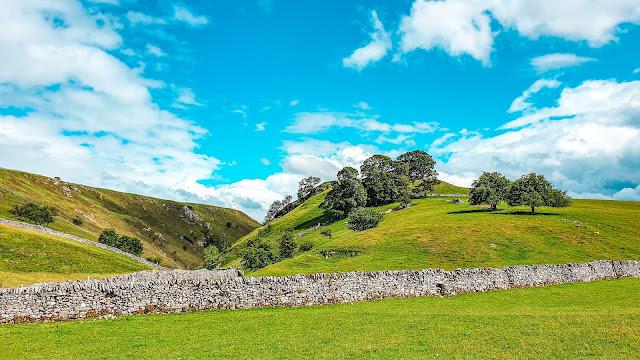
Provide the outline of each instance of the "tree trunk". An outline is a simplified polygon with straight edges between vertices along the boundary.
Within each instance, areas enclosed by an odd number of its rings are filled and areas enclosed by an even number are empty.
[[[531,212],[534,213],[534,208],[533,205],[531,208]]]

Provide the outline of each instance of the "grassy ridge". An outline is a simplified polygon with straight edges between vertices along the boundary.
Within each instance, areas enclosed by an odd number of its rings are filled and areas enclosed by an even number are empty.
[[[520,289],[463,295],[445,298],[416,298],[385,300],[348,304],[283,309],[279,308],[135,316],[111,320],[0,326],[0,352],[7,358],[33,359],[44,358],[164,358],[168,359],[215,358],[277,358],[288,359],[311,358],[458,358],[635,358],[640,340],[640,278],[527,289]]]
[[[93,246],[61,237],[45,234],[39,232],[0,225],[0,283],[2,287],[10,287],[30,284],[37,282],[47,282],[86,279],[88,275],[94,278],[99,278],[136,271],[151,269],[149,267],[124,256]]]
[[[119,233],[140,238],[144,245],[143,257],[154,256],[162,259],[161,265],[172,267],[195,268],[201,265],[203,260],[202,235],[201,230],[206,223],[210,223],[211,233],[232,243],[260,225],[241,211],[206,205],[189,204],[73,184],[37,175],[12,170],[0,169],[0,213],[0,217],[11,219],[15,218],[9,212],[15,205],[26,203],[25,199],[40,205],[54,206],[59,210],[59,214],[50,226],[52,229],[76,235],[95,241],[103,228],[115,228]],[[191,206],[193,211],[204,221],[200,222],[187,217],[183,209],[185,205]],[[73,225],[72,220],[77,217],[83,220],[82,226]]]
[[[487,212],[486,208],[454,203],[449,198],[426,198],[413,200],[410,208],[386,214],[378,227],[362,232],[354,232],[346,228],[344,220],[327,225],[296,240],[299,244],[308,241],[315,245],[311,251],[299,253],[293,258],[273,264],[252,274],[257,276],[362,270],[385,270],[430,268],[435,267],[447,269],[470,267],[495,267],[549,263],[583,262],[600,259],[640,259],[640,229],[636,226],[640,220],[640,202],[588,200],[574,200],[573,207],[558,209],[541,207],[535,215],[530,214],[527,208],[504,208],[496,212]],[[271,223],[271,230],[268,234],[264,228],[256,230],[239,241],[232,252],[223,258],[225,264],[240,265],[243,251],[248,241],[260,237],[263,241],[276,245],[278,239],[287,228],[299,233],[325,219],[322,210],[317,207],[326,198],[326,192],[315,196],[289,214]],[[463,193],[462,189],[441,183],[443,193]],[[331,230],[331,237],[321,235],[321,230]],[[386,210],[399,206],[392,204],[379,209]],[[321,253],[333,252],[327,258]]]

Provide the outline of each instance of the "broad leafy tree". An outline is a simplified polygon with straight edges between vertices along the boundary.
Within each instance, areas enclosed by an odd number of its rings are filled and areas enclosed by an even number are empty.
[[[404,163],[408,165],[407,175],[412,183],[419,182],[413,190],[417,193],[425,193],[433,190],[433,185],[437,184],[438,182],[437,178],[438,174],[434,169],[436,162],[427,152],[420,150],[410,151],[399,156],[396,160]]]
[[[520,178],[512,183],[508,192],[507,201],[510,206],[527,206],[531,208],[531,212],[534,213],[536,207],[544,206],[557,207],[565,207],[570,205],[570,201],[565,192],[553,188],[552,184],[545,179],[543,175],[538,175],[534,173],[527,174],[529,175],[524,175]]]
[[[473,205],[484,204],[490,205],[492,210],[496,210],[499,203],[506,200],[510,183],[503,175],[498,172],[484,172],[478,179],[473,181],[469,196],[469,204]]]
[[[280,255],[282,259],[292,258],[297,246],[293,238],[293,234],[288,230],[280,239],[279,249],[280,251]]]
[[[303,179],[299,181],[299,187],[297,193],[298,199],[302,200],[306,200],[312,193],[314,188],[319,184],[320,184],[321,180],[319,177],[315,177],[311,176]]]

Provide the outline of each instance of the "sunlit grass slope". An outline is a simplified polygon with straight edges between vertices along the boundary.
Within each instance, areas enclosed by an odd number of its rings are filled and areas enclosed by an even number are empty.
[[[85,279],[89,276],[93,278],[100,278],[118,274],[150,269],[150,267],[135,261],[125,256],[93,246],[61,237],[43,234],[39,232],[0,225],[0,284],[4,287],[12,287],[40,282],[46,282]]]
[[[73,184],[42,176],[12,170],[0,169],[0,217],[14,219],[13,215],[8,212],[16,205],[30,201],[40,205],[54,206],[59,210],[59,214],[49,228],[83,237],[95,241],[104,228],[115,228],[119,233],[137,237],[143,241],[144,247],[143,257],[153,256],[161,258],[161,265],[171,267],[196,268],[202,264],[203,256],[203,247],[197,242],[203,240],[202,230],[204,223],[209,223],[211,228],[210,232],[233,243],[260,225],[241,211],[206,205],[189,204]],[[183,209],[185,205],[191,206],[193,210],[203,221],[199,222],[186,217]],[[77,217],[83,220],[82,226],[74,225],[72,220]]]
[[[508,208],[504,206],[497,212],[488,212],[486,208],[454,203],[450,198],[437,198],[414,199],[410,208],[386,214],[377,228],[359,232],[347,229],[343,220],[322,227],[296,240],[298,244],[310,241],[314,246],[311,251],[297,253],[294,258],[273,264],[252,274],[256,276],[363,270],[383,270],[437,268],[451,269],[469,267],[500,267],[510,265],[580,262],[602,259],[640,259],[640,202],[588,200],[574,200],[572,208],[539,208],[533,216],[527,208]],[[249,240],[259,237],[264,241],[276,245],[278,239],[286,229],[293,229],[294,233],[300,233],[316,224],[327,220],[318,206],[326,196],[326,192],[312,198],[303,205],[285,216],[272,222],[271,231],[267,233],[265,228],[256,230],[236,243],[235,250],[223,258],[225,264],[242,264],[241,255]],[[320,234],[324,230],[331,230],[331,237]],[[459,189],[447,189],[446,193],[460,193]],[[399,205],[393,204],[379,209],[391,209]]]
[[[382,300],[348,304],[294,308],[278,308],[134,316],[109,320],[89,320],[58,323],[15,325],[0,325],[0,351],[5,359],[70,358],[214,359],[227,358],[266,359],[369,358],[391,359],[460,358],[542,359],[557,358],[590,358],[629,359],[637,357],[640,338],[640,279],[626,279],[462,295],[445,298],[417,298]]]

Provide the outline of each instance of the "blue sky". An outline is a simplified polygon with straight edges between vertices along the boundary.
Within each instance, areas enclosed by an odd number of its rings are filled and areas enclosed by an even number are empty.
[[[90,185],[160,197],[237,208],[260,220],[271,202],[295,192],[299,178],[314,175],[330,181],[342,166],[357,166],[369,156],[380,153],[394,157],[406,151],[422,149],[434,156],[442,179],[466,187],[483,171],[499,171],[513,179],[532,171],[541,173],[573,197],[640,201],[640,0],[509,1],[505,0],[387,1],[336,1],[310,2],[271,0],[220,1],[44,0],[7,0],[0,11],[0,165]]]

